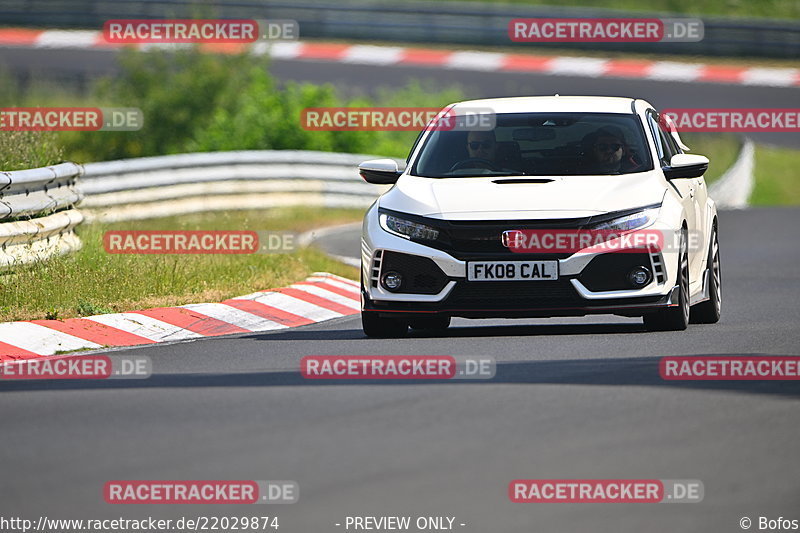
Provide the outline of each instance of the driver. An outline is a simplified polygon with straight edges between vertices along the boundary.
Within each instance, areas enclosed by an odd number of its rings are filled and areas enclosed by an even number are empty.
[[[467,138],[467,150],[470,158],[484,159],[496,164],[496,159],[497,145],[494,131],[469,131]]]
[[[457,162],[449,170],[453,171],[467,169],[487,169],[494,172],[502,172],[509,175],[519,171],[507,167],[506,158],[498,148],[503,144],[497,142],[494,130],[478,130],[476,131],[469,131],[467,135],[466,146],[468,158]]]

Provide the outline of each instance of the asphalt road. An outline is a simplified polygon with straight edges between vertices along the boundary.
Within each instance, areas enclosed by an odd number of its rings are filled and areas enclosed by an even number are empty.
[[[282,532],[314,533],[345,531],[336,525],[350,515],[455,516],[457,530],[467,532],[736,532],[742,516],[800,519],[800,484],[797,454],[800,423],[799,382],[662,382],[657,363],[665,355],[749,354],[798,355],[800,314],[797,303],[800,275],[796,231],[800,224],[800,208],[722,212],[720,221],[725,293],[722,322],[715,325],[693,325],[686,332],[645,333],[637,320],[602,316],[579,319],[456,321],[445,337],[415,334],[404,340],[369,340],[362,335],[358,318],[348,318],[282,332],[251,334],[126,350],[121,353],[151,356],[156,374],[151,379],[92,382],[0,382],[1,439],[0,516],[67,518],[162,517],[278,514]],[[316,354],[493,355],[499,362],[497,376],[489,382],[370,383],[305,381],[297,371],[301,356]],[[279,479],[299,482],[300,502],[283,506],[116,506],[103,503],[102,484],[113,479]],[[705,485],[705,501],[692,504],[513,504],[505,494],[509,481],[516,479],[700,479]],[[339,254],[354,255],[354,233],[331,244]]]
[[[343,95],[375,94],[380,89],[403,87],[413,80],[419,80],[427,87],[458,87],[469,98],[562,94],[608,96],[622,96],[644,98],[659,109],[682,108],[797,108],[798,89],[790,87],[762,87],[730,84],[669,82],[653,80],[578,77],[531,73],[483,72],[399,65],[364,65],[304,60],[273,60],[271,70],[279,81],[302,81],[333,84]],[[118,73],[117,51],[84,49],[61,50],[6,48],[0,47],[0,65],[23,80],[42,73],[61,83],[74,83],[86,88],[97,76]],[[754,141],[800,149],[800,133],[774,132],[760,132],[748,134]]]

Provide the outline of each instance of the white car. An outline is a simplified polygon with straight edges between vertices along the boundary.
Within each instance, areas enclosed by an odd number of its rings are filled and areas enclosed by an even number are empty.
[[[363,222],[361,260],[362,323],[365,334],[372,337],[397,337],[413,329],[445,329],[452,317],[493,318],[576,316],[600,313],[642,318],[649,330],[681,330],[693,323],[715,323],[720,319],[721,283],[717,212],[703,178],[709,162],[704,156],[688,154],[676,130],[645,100],[627,98],[551,96],[476,100],[449,105],[440,116],[454,120],[449,127],[427,127],[418,137],[403,169],[392,159],[366,161],[359,166],[361,176],[370,183],[395,184],[368,209]],[[538,237],[568,234],[610,234],[603,243],[571,240],[572,245],[544,247]],[[663,236],[663,242],[632,245],[625,238],[646,233]],[[475,113],[491,119],[489,127],[470,129]]]

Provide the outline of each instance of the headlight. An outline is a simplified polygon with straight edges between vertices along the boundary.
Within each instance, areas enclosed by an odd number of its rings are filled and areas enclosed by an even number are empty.
[[[654,223],[660,211],[660,206],[656,208],[647,209],[627,215],[621,216],[595,225],[590,229],[599,230],[626,231],[644,228]]]
[[[388,232],[409,239],[432,240],[438,239],[439,231],[435,228],[386,214],[380,214],[379,219],[381,227]]]

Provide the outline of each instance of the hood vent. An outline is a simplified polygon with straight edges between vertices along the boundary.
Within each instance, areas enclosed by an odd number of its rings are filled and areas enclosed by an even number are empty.
[[[507,179],[499,179],[491,181],[496,184],[540,184],[547,183],[555,181],[555,180],[547,178],[511,178]]]

